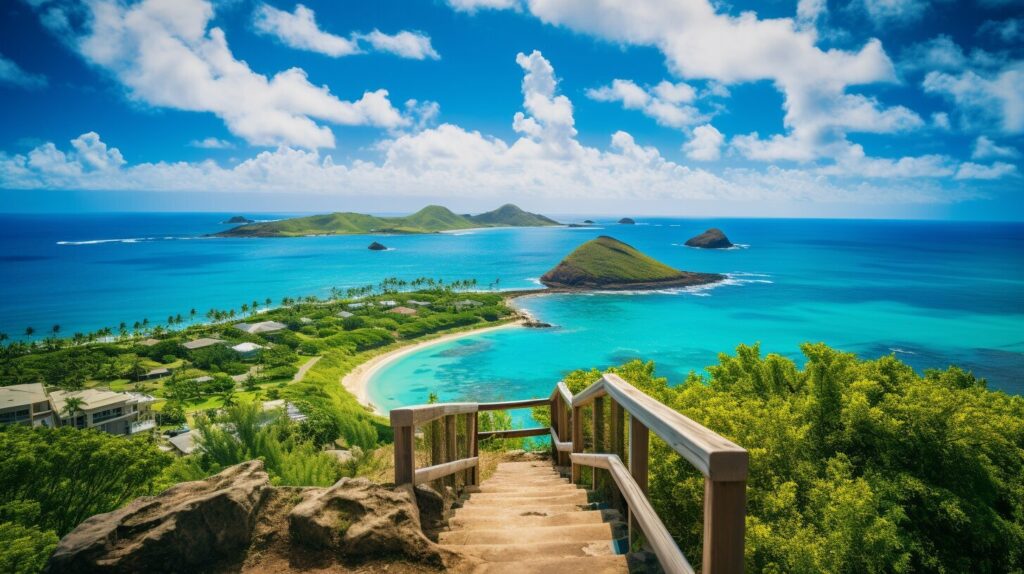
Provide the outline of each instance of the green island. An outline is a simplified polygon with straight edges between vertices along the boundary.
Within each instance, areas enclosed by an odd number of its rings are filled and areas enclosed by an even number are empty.
[[[459,215],[442,206],[430,205],[408,216],[396,217],[380,217],[364,214],[344,212],[293,218],[277,221],[245,224],[213,235],[219,237],[295,237],[321,235],[394,234],[420,234],[488,227],[537,227],[562,225],[556,221],[541,215],[527,212],[512,204],[506,204],[494,210],[476,215]]]
[[[676,270],[642,253],[633,247],[609,236],[601,236],[583,244],[571,253],[556,266],[541,277],[541,283],[552,288],[579,290],[594,289],[608,290],[653,289],[693,286],[714,283],[724,279],[724,275],[709,273],[698,273]]]

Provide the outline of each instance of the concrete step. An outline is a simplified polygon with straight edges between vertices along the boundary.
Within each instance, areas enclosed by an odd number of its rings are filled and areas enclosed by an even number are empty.
[[[439,533],[438,543],[449,545],[496,544],[521,544],[553,541],[566,542],[584,542],[596,540],[610,540],[612,536],[611,525],[604,523],[594,524],[573,524],[557,526],[537,526],[517,527],[509,526],[494,528],[473,528]]]
[[[594,540],[575,542],[551,542],[535,544],[484,544],[462,545],[442,545],[450,550],[474,556],[488,562],[522,562],[526,556],[532,559],[559,558],[569,558],[565,563],[571,563],[575,557],[592,556],[608,556],[615,555],[610,540]]]
[[[523,560],[512,562],[496,562],[480,565],[472,570],[473,574],[549,574],[553,573],[564,574],[623,574],[628,572],[628,565],[625,556],[619,555],[609,556],[584,556],[567,558],[544,558]]]

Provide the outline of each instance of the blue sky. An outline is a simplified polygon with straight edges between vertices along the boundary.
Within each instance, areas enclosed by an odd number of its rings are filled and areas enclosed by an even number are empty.
[[[726,2],[699,0],[459,0],[411,2],[270,2],[183,0],[114,1],[25,0],[3,3],[0,38],[0,211],[156,210],[305,211],[339,210],[408,211],[434,201],[462,210],[485,209],[507,201],[551,213],[629,213],[678,215],[900,217],[1024,219],[1024,8],[1010,0],[889,0]]]

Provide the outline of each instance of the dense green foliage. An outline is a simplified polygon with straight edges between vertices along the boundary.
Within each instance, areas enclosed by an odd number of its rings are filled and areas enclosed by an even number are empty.
[[[892,355],[868,362],[819,344],[802,347],[806,360],[804,368],[779,355],[760,356],[758,347],[739,346],[736,356],[721,355],[719,364],[708,368],[709,378],[693,374],[681,385],[670,387],[665,379],[654,377],[653,363],[632,362],[614,370],[639,389],[750,450],[746,558],[748,572],[1020,572],[1024,567],[1024,398],[986,390],[984,382],[955,367],[919,376]],[[688,557],[701,555],[703,478],[659,440],[652,440],[649,497]],[[573,392],[578,392],[601,376],[595,371],[576,371],[565,379]]]
[[[170,456],[158,450],[152,439],[142,437],[130,438],[115,436],[94,430],[31,428],[21,425],[0,425],[0,508],[0,572],[38,572],[61,536],[85,519],[95,514],[112,511],[136,496],[153,493],[156,477],[170,461]]]
[[[400,217],[380,217],[349,212],[300,217],[276,221],[243,225],[218,234],[224,236],[276,236],[335,235],[381,233],[428,233],[481,227],[502,226],[551,226],[559,223],[543,216],[526,212],[510,204],[493,211],[474,216],[459,215],[442,206],[430,205],[411,215]]]

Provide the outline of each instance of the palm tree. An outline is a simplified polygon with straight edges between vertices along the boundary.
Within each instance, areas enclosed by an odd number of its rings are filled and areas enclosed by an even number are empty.
[[[190,323],[194,322],[195,318],[197,314],[197,310],[195,308],[191,308],[189,313],[190,317]]]
[[[69,397],[65,399],[65,405],[62,412],[70,419],[70,424],[73,426],[77,426],[75,421],[76,415],[81,409],[81,407],[85,406],[85,402],[83,399],[76,397]]]
[[[235,406],[237,402],[235,398],[235,391],[233,387],[226,391],[221,394],[222,406],[225,407]]]
[[[25,329],[25,334],[27,338],[31,339],[34,333],[35,333],[35,329],[30,326]]]
[[[51,332],[55,338],[59,333],[62,327],[58,324],[54,324],[51,328]]]
[[[269,309],[271,307],[272,303],[272,299],[269,297],[267,297],[264,302],[264,306]]]
[[[244,303],[241,306],[241,310],[243,314],[247,314],[249,308],[248,304]]]

